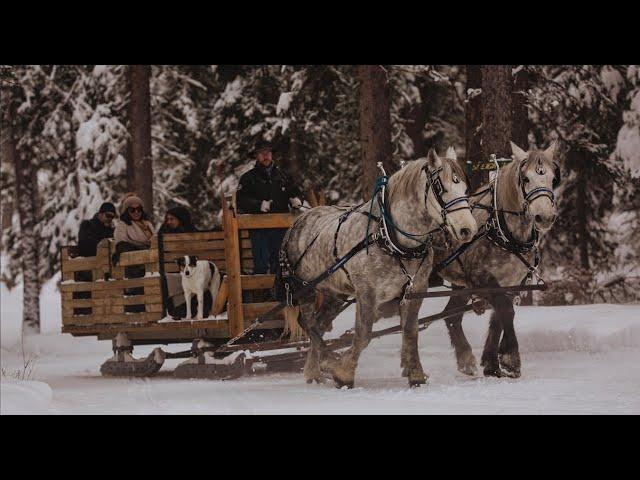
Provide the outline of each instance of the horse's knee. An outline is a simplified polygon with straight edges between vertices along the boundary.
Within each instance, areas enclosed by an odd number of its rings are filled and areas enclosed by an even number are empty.
[[[507,296],[499,296],[494,298],[492,303],[496,313],[502,318],[514,318],[515,312],[512,299]]]

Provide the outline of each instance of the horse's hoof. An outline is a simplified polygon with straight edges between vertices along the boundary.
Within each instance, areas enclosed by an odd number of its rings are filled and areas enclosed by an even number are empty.
[[[408,377],[409,375],[409,371],[408,367],[404,367],[402,371],[402,377]]]
[[[458,366],[458,370],[459,372],[469,376],[476,376],[477,374],[477,366],[474,364],[469,364],[465,365],[460,365]]]
[[[485,377],[494,377],[501,378],[503,375],[503,373],[498,365],[485,365],[483,373]]]
[[[471,351],[463,352],[458,359],[458,371],[466,375],[473,376],[477,375],[477,363],[475,357]]]
[[[521,364],[520,357],[518,353],[512,354],[499,354],[499,363],[504,375],[505,375],[511,378],[519,378],[521,375]]]
[[[521,371],[519,370],[502,370],[502,374],[507,377],[512,378],[520,378],[521,374]]]
[[[420,370],[409,373],[408,377],[409,385],[412,388],[418,387],[427,383],[428,377],[421,369]]]
[[[353,389],[354,387],[354,381],[343,381],[337,378],[338,377],[333,377],[334,382],[337,389],[342,389],[346,387],[348,389]]]
[[[422,385],[426,385],[427,383],[426,377],[425,379],[413,380],[409,380],[409,387],[412,388],[417,388],[421,386]]]

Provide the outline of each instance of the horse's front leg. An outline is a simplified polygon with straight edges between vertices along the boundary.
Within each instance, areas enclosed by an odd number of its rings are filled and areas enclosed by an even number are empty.
[[[402,330],[403,335],[402,339],[401,366],[403,369],[402,375],[408,378],[409,384],[412,388],[426,383],[428,378],[424,371],[419,358],[418,341],[419,334],[418,323],[418,313],[422,302],[418,300],[404,302],[400,307],[400,311]]]
[[[521,362],[518,343],[514,326],[514,318],[515,314],[512,299],[505,295],[500,295],[495,299],[496,307],[501,313],[501,319],[504,331],[499,347],[499,363],[503,373],[512,378],[519,378],[521,374]]]
[[[477,362],[470,345],[463,331],[462,324],[463,314],[461,313],[446,319],[446,323],[451,343],[455,351],[458,369],[462,373],[472,376],[477,374]],[[466,305],[470,297],[468,296],[452,296],[444,310],[445,311]]]
[[[327,369],[331,373],[337,388],[341,388],[345,386],[349,388],[353,388],[355,380],[355,373],[360,355],[370,342],[373,324],[375,321],[375,300],[369,296],[364,296],[357,299],[356,314],[356,321],[354,335],[352,345],[348,350],[343,353],[339,361],[337,361],[330,357],[322,359],[322,366]]]
[[[484,368],[483,372],[485,376],[489,376],[502,377],[502,372],[499,364],[498,355],[498,348],[503,328],[504,311],[499,308],[500,304],[494,295],[489,301],[494,310],[491,316],[488,332],[481,360],[481,364]]]

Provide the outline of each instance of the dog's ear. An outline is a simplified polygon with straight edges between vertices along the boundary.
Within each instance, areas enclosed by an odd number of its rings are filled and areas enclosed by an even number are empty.
[[[194,267],[196,266],[198,261],[198,257],[196,256],[189,256],[189,262],[190,266]]]
[[[177,258],[175,261],[178,267],[182,269],[185,266],[185,262],[184,257],[179,257],[181,258]]]

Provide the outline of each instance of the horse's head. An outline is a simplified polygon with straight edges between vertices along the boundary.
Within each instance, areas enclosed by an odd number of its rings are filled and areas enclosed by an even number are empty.
[[[519,185],[523,203],[524,212],[533,220],[536,231],[545,232],[551,228],[557,216],[557,211],[554,190],[560,182],[560,165],[554,159],[557,146],[557,141],[545,150],[533,149],[529,152],[525,152],[511,141],[511,145],[516,165]]]
[[[455,152],[448,153],[448,157],[439,157],[433,148],[428,152],[424,173],[426,180],[426,201],[428,215],[436,219],[442,219],[442,223],[457,240],[464,243],[469,242],[476,234],[478,230],[477,224],[471,212],[468,200],[468,181],[463,169],[455,157]]]

